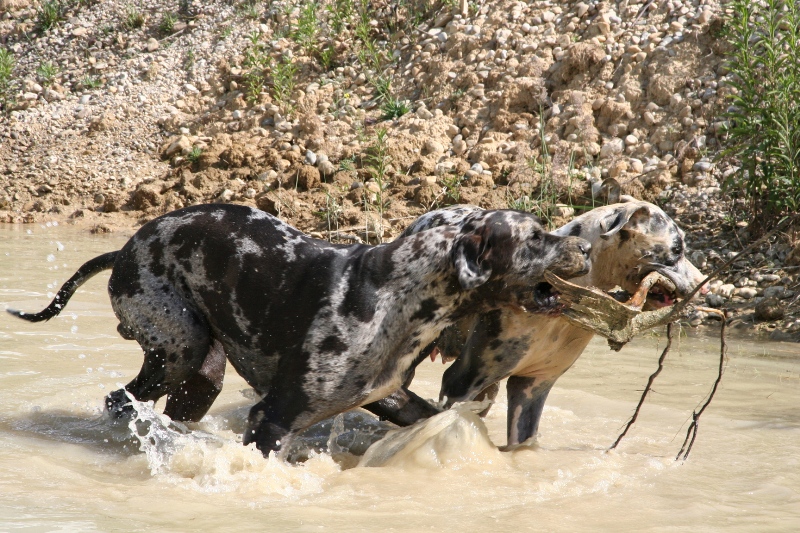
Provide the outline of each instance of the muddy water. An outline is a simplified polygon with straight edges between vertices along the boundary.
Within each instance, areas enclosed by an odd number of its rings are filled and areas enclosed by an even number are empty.
[[[800,346],[740,338],[731,340],[730,357],[721,390],[702,420],[699,435],[689,462],[674,462],[691,410],[702,400],[715,377],[718,345],[713,337],[684,337],[673,351],[637,424],[616,452],[604,453],[635,406],[640,390],[655,365],[664,338],[643,337],[616,354],[596,340],[552,392],[540,428],[539,447],[501,453],[492,443],[504,444],[505,396],[501,396],[484,423],[468,412],[452,412],[374,446],[365,462],[379,466],[354,466],[358,459],[345,453],[316,455],[298,467],[264,457],[238,443],[250,401],[242,393],[247,384],[230,372],[224,390],[209,416],[187,430],[165,426],[154,410],[142,405],[136,435],[125,424],[115,426],[101,416],[102,397],[133,377],[142,361],[136,344],[119,338],[105,290],[106,274],[82,287],[61,316],[43,324],[27,324],[4,313],[0,318],[0,531],[402,531],[800,531]],[[39,226],[0,228],[0,306],[39,311],[56,289],[85,260],[123,245],[123,236],[92,236],[72,228]],[[381,429],[351,416],[338,422],[334,450],[340,452]],[[426,397],[437,396],[442,365],[424,363],[413,386]],[[347,431],[355,423],[360,436]]]

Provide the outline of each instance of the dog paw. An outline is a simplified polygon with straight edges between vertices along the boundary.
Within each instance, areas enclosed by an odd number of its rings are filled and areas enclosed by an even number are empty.
[[[137,413],[132,404],[125,389],[120,389],[109,394],[105,399],[105,410],[106,412],[112,420],[130,420],[136,417]]]

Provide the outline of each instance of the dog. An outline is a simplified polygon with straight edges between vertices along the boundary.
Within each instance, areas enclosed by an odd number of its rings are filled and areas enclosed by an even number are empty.
[[[254,443],[264,455],[280,451],[293,435],[318,421],[386,397],[400,388],[416,365],[422,352],[449,323],[506,306],[545,311],[557,303],[541,280],[546,269],[568,279],[589,272],[590,244],[579,237],[548,235],[532,215],[511,211],[480,211],[461,217],[459,227],[439,226],[379,246],[337,245],[314,239],[265,212],[242,206],[224,204],[194,206],[168,213],[142,226],[120,250],[104,254],[85,263],[61,288],[49,307],[36,314],[8,311],[33,323],[57,316],[80,285],[102,270],[112,269],[108,287],[113,310],[119,320],[118,331],[125,339],[136,340],[144,351],[144,363],[138,375],[123,388],[106,396],[106,409],[113,418],[134,416],[128,395],[145,402],[167,396],[165,413],[175,420],[197,421],[206,413],[221,390],[226,361],[263,397],[250,411],[243,443]]]
[[[592,333],[572,325],[556,314],[530,314],[514,308],[503,308],[461,320],[458,325],[447,328],[435,342],[443,360],[456,360],[444,373],[440,398],[447,407],[455,402],[496,396],[498,382],[507,377],[508,408],[507,419],[507,438],[509,446],[519,445],[536,435],[546,397],[556,380],[571,367],[593,337]],[[705,277],[684,255],[684,234],[663,210],[650,203],[623,196],[622,202],[588,211],[552,233],[559,236],[574,236],[584,238],[592,244],[590,273],[570,281],[583,286],[592,286],[608,292],[618,286],[633,294],[643,277],[654,270],[671,280],[673,286],[656,285],[648,292],[646,308],[670,305],[678,298],[688,295]],[[457,227],[481,209],[477,207],[461,205],[430,212],[413,222],[400,237],[407,236],[443,225]]]

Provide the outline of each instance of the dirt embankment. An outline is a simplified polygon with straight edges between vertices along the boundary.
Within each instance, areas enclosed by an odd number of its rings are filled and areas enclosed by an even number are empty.
[[[62,2],[58,20],[44,30],[43,4],[26,0],[0,0],[0,39],[15,61],[0,120],[0,222],[68,220],[102,231],[133,226],[169,210],[202,202],[233,202],[257,206],[325,239],[392,239],[416,215],[453,202],[534,210],[554,225],[566,222],[577,210],[606,200],[614,182],[626,193],[661,204],[686,230],[692,261],[709,271],[749,240],[740,206],[720,190],[724,178],[737,169],[713,161],[721,146],[719,113],[728,90],[718,1],[620,2],[370,2],[365,12],[358,2],[324,0],[310,10],[304,2],[141,2]],[[758,318],[767,328],[798,333],[800,321],[794,318],[800,250],[789,233],[778,238],[742,263],[715,289],[709,304],[741,306],[743,326],[755,322],[754,305],[768,300]]]

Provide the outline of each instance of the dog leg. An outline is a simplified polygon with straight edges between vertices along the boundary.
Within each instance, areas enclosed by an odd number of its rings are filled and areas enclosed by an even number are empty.
[[[184,382],[177,390],[168,395],[164,413],[174,420],[197,422],[206,414],[221,391],[223,383],[226,364],[226,355],[220,342],[215,339],[212,343],[201,369]]]
[[[429,418],[441,412],[440,410],[405,387],[403,387],[389,396],[381,400],[364,405],[363,408],[378,416],[382,420],[386,420],[400,426],[408,426],[420,420]]]
[[[115,288],[111,282],[108,289],[112,294],[112,304],[121,324],[118,329],[125,331],[137,341],[144,351],[144,363],[139,373],[123,390],[115,391],[106,398],[106,408],[111,416],[117,418],[130,417],[133,413],[133,408],[128,403],[126,391],[139,401],[153,401],[177,391],[200,371],[208,354],[211,341],[209,328],[205,318],[173,291],[166,290],[162,287],[152,290],[147,290],[133,298],[114,298]]]
[[[449,408],[454,402],[472,400],[480,393],[505,377],[513,370],[518,360],[509,353],[516,349],[515,345],[505,343],[498,338],[502,330],[503,312],[498,310],[480,316],[475,322],[469,333],[466,345],[456,360],[444,373],[440,395],[440,400],[447,398],[445,405]]]
[[[508,445],[512,446],[523,442],[536,435],[542,412],[548,394],[553,385],[554,381],[545,381],[527,377],[511,376],[507,380],[508,412],[507,425]]]
[[[488,399],[491,403],[483,410],[477,414],[482,418],[487,416],[491,408],[491,406],[499,392],[499,387],[498,383],[494,383],[487,387],[475,396],[474,401],[481,402]]]

